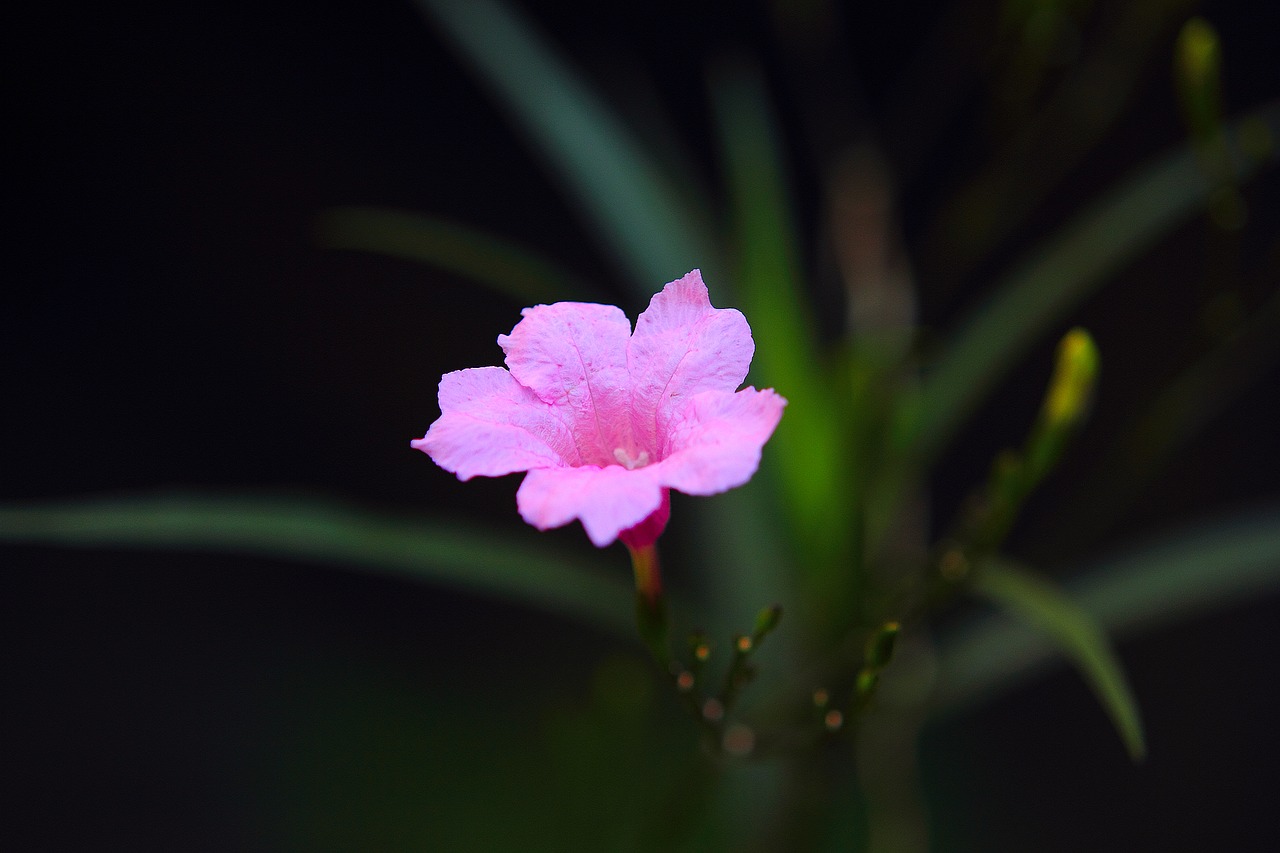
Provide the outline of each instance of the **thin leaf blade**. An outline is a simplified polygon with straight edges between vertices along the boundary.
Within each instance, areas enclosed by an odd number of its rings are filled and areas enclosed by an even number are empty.
[[[1048,636],[1081,673],[1110,717],[1133,760],[1141,760],[1146,753],[1145,738],[1138,706],[1123,669],[1103,629],[1089,613],[1051,584],[1004,562],[992,560],[984,563],[977,572],[973,588],[975,592],[1029,623]]]
[[[715,281],[719,266],[708,227],[684,200],[675,185],[597,93],[556,52],[519,13],[499,0],[419,0],[419,5],[469,61],[578,202],[598,236],[628,272],[638,295],[647,300],[656,286],[700,266]]]
[[[778,139],[778,126],[758,71],[744,62],[722,62],[711,76],[711,89],[721,134],[733,212],[735,265],[742,303],[758,345],[751,375],[761,384],[773,386],[789,400],[788,410],[773,439],[778,459],[777,474],[798,540],[804,543],[834,543],[836,532],[846,530],[847,500],[842,500],[841,438],[834,396],[824,384],[812,318],[808,314],[801,282],[799,256]]]
[[[631,592],[623,562],[613,575],[590,562],[531,546],[530,542],[459,523],[385,517],[333,501],[293,498],[161,494],[114,498],[88,499],[48,504],[0,507],[0,542],[68,547],[206,551],[282,558],[324,565],[366,570],[500,597],[570,617],[630,640],[634,635]]]
[[[911,434],[915,453],[927,465],[1024,352],[1111,276],[1205,203],[1215,184],[1205,177],[1193,146],[1185,144],[1135,175],[1085,211],[1009,273],[982,308],[971,315],[925,380],[919,408],[902,428]],[[1244,134],[1280,138],[1280,103],[1272,103],[1238,121],[1229,134],[1236,141]],[[1272,144],[1269,150],[1235,158],[1236,180],[1247,180],[1265,164],[1280,157],[1280,146]]]
[[[528,250],[496,237],[446,220],[383,208],[354,206],[327,209],[317,218],[316,227],[318,241],[327,248],[374,252],[427,264],[465,277],[525,304],[549,303],[562,300],[599,301],[599,295],[573,275]]]
[[[1161,627],[1183,618],[1231,606],[1280,589],[1280,506],[1271,506],[1151,541],[1092,566],[1064,585],[1068,595],[1112,635],[1121,637]],[[972,623],[939,639],[935,713],[955,712],[990,699],[1045,671],[1058,658],[1056,647],[1031,626],[996,614]]]

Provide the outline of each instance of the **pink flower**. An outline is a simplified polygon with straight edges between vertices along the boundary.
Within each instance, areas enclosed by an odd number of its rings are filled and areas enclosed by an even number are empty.
[[[438,393],[442,415],[413,446],[462,480],[528,471],[516,495],[519,512],[527,522],[544,531],[580,519],[591,541],[600,548],[619,538],[633,548],[652,544],[663,531],[669,514],[669,488],[693,495],[712,495],[745,484],[757,470],[762,448],[779,422],[786,401],[772,390],[737,389],[746,376],[755,349],[749,326],[739,310],[712,308],[700,271],[694,270],[655,295],[632,329],[624,313],[615,306],[567,302],[526,308],[511,334],[497,337],[509,369],[482,366],[443,375]]]

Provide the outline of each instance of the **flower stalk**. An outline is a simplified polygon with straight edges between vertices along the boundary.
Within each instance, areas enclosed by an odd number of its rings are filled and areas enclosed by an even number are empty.
[[[635,579],[637,626],[640,637],[664,672],[670,668],[671,660],[668,638],[668,613],[656,543],[650,542],[644,545],[635,546],[628,544]]]

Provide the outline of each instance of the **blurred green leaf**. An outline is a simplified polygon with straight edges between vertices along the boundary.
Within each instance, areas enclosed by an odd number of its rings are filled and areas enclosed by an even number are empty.
[[[1234,604],[1280,588],[1280,510],[1280,506],[1207,525],[1142,546],[1100,564],[1064,585],[1074,604],[1114,636],[1119,637]],[[949,712],[991,698],[1042,671],[1057,658],[1056,649],[1039,631],[994,615],[940,639],[936,709]]]
[[[544,718],[538,742],[524,746],[539,758],[538,795],[543,802],[553,804],[551,820],[541,836],[549,850],[590,850],[613,851],[670,850],[706,819],[707,801],[714,779],[706,754],[699,750],[691,727],[672,701],[660,701],[658,673],[635,657],[607,659],[598,667],[590,698],[553,708]]]
[[[629,640],[634,639],[633,592],[621,553],[614,573],[594,562],[553,552],[521,537],[507,537],[485,528],[453,522],[397,519],[366,512],[336,502],[300,498],[161,494],[135,497],[88,499],[39,505],[0,507],[0,541],[54,546],[214,551],[291,559],[344,568],[367,570],[496,596],[574,618]]]
[[[484,657],[467,656],[464,662],[483,666],[471,679],[432,668],[410,672],[381,658],[351,659],[317,650],[315,661],[266,686],[255,707],[270,708],[270,747],[255,759],[256,792],[275,809],[265,837],[255,836],[254,847],[322,853],[342,851],[514,851],[537,853],[572,851],[670,850],[702,820],[711,774],[677,708],[656,701],[655,674],[635,655],[604,660],[589,695],[584,695],[582,664],[555,660],[545,667],[510,661],[529,672],[515,677]]]
[[[1113,12],[1100,16],[1086,13],[1090,3],[1069,3],[1074,9],[1068,14],[1056,0],[1015,1],[1021,19],[1013,27],[1050,52],[1014,50],[967,48],[971,66],[988,72],[956,68],[956,58],[934,66],[934,74],[948,74],[950,80],[922,79],[915,89],[927,114],[939,89],[954,106],[966,90],[962,80],[987,92],[987,121],[980,122],[971,143],[990,150],[986,165],[954,194],[944,208],[927,253],[943,261],[954,281],[967,277],[1013,236],[1105,141],[1109,131],[1125,118],[1140,93],[1149,86],[1151,63],[1168,54],[1170,33],[1184,18],[1196,0],[1142,0],[1111,5]],[[963,31],[954,26],[953,39]]]
[[[317,219],[317,235],[321,244],[329,248],[375,252],[428,264],[464,276],[527,305],[565,300],[601,301],[599,295],[577,278],[529,251],[492,236],[445,220],[377,207],[339,207],[323,211]]]
[[[1035,627],[1054,642],[1064,655],[1074,663],[1108,713],[1133,759],[1140,760],[1145,754],[1145,741],[1138,707],[1120,663],[1104,631],[1094,618],[1052,584],[1002,561],[988,559],[979,567],[974,580],[974,591]]]
[[[798,256],[776,121],[759,73],[743,61],[719,64],[711,78],[712,97],[721,132],[732,204],[737,277],[743,310],[750,319],[757,346],[753,372],[759,384],[772,386],[789,399],[788,409],[772,441],[778,457],[776,469],[784,494],[784,503],[800,541],[806,546],[839,542],[840,532],[848,529],[849,499],[841,490],[845,480],[839,460],[844,459],[834,394],[824,385],[814,329],[800,281]]]
[[[701,597],[712,610],[698,613],[695,627],[707,630],[717,637],[726,636],[741,629],[744,620],[766,603],[779,601],[786,610],[800,609],[789,580],[795,576],[793,555],[785,548],[786,534],[772,505],[768,488],[769,471],[761,471],[745,486],[706,500],[677,498],[681,505],[681,515],[691,518],[688,528],[696,531],[692,544],[695,555],[689,560],[698,570],[705,591]],[[785,630],[777,645],[785,645]],[[765,446],[765,458],[769,457],[772,448]]]
[[[901,428],[913,436],[914,451],[924,465],[931,461],[1015,362],[1040,338],[1104,282],[1205,203],[1214,186],[1204,175],[1192,146],[1185,145],[1140,172],[1083,213],[1021,263],[999,284],[993,297],[965,323],[925,380],[919,411],[902,420]],[[1272,140],[1280,136],[1280,103],[1272,103],[1242,119],[1231,131],[1232,140],[1239,139],[1241,129],[1265,126]],[[1238,181],[1252,176],[1262,162],[1237,155],[1233,163]],[[1273,144],[1264,159],[1275,160],[1280,147]]]
[[[659,285],[700,266],[714,282],[720,270],[708,226],[608,106],[516,10],[497,0],[419,0],[419,6],[470,62],[581,205],[596,232],[630,274],[637,295],[647,301]]]

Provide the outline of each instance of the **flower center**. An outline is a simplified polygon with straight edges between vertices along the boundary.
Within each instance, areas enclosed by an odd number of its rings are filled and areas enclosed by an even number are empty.
[[[633,457],[629,452],[622,448],[618,448],[614,450],[614,457],[617,462],[628,470],[632,470],[647,466],[650,461],[650,456],[648,452],[643,450]]]

